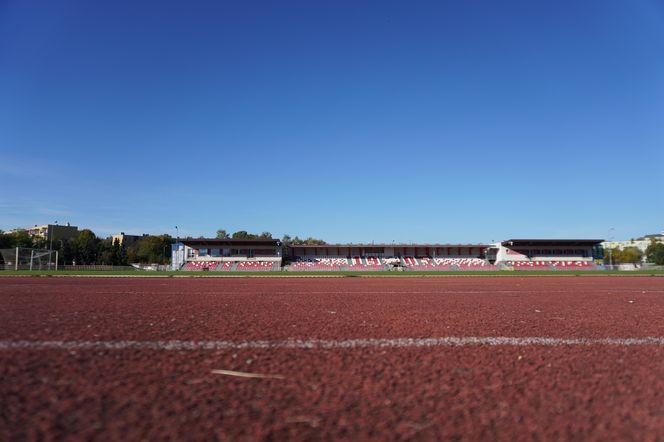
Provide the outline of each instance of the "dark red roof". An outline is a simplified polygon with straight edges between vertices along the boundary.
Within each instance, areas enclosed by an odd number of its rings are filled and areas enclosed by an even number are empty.
[[[281,245],[281,241],[276,239],[227,239],[205,238],[193,239],[189,238],[181,240],[182,243],[189,247],[196,246],[215,246],[240,247],[244,246],[251,247],[277,247]]]
[[[309,245],[305,244],[301,245],[291,245],[291,247],[306,248],[331,248],[342,247],[349,248],[347,247],[359,248],[382,247],[398,247],[403,248],[407,247],[411,248],[416,247],[416,248],[455,247],[489,247],[485,244],[418,244],[396,243],[380,243],[378,244],[335,244],[313,245]]]
[[[593,246],[605,241],[601,239],[512,239],[501,242],[502,246],[541,246],[545,245],[556,246]]]

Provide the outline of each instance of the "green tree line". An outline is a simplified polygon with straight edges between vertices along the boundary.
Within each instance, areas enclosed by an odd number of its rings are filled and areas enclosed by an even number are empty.
[[[611,248],[610,252],[611,260],[612,264],[638,264],[642,262],[642,258],[643,254],[639,248],[633,247],[626,247],[624,248]],[[608,249],[605,253],[605,260],[608,265],[609,259],[609,254]]]
[[[658,265],[664,265],[664,243],[658,242],[653,239],[644,253],[636,247],[611,248],[611,259],[614,264],[637,264],[642,262],[645,255],[645,261],[651,263]],[[604,254],[604,259],[608,264],[609,256],[609,252],[607,249]]]
[[[271,233],[266,231],[259,234],[251,233],[243,230],[229,234],[225,229],[218,229],[216,235],[216,239],[274,239]],[[299,245],[323,245],[327,244],[324,240],[310,237],[305,239],[302,239],[297,236],[293,237],[285,233],[281,240],[282,246]]]
[[[648,247],[645,252],[647,261],[653,263],[657,265],[664,265],[664,243],[652,240],[650,245]]]
[[[121,244],[117,240],[113,241],[111,237],[105,238],[99,238],[90,229],[83,229],[76,236],[65,240],[54,239],[52,247],[59,252],[59,263],[70,265],[74,263],[78,265],[128,265],[132,263],[166,264],[170,261],[172,237],[168,235],[146,235],[129,245]],[[44,238],[30,236],[24,229],[10,233],[0,232],[0,249],[5,249],[18,247],[46,249],[50,246]]]

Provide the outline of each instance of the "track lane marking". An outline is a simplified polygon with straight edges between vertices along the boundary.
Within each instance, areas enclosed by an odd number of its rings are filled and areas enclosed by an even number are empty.
[[[406,348],[484,346],[544,346],[548,347],[565,346],[591,346],[595,345],[614,346],[664,346],[664,337],[657,336],[636,338],[564,338],[542,337],[452,337],[420,338],[393,338],[330,340],[313,339],[301,340],[274,340],[235,341],[217,340],[198,341],[178,340],[148,341],[125,340],[121,341],[58,341],[0,340],[0,351],[15,350],[142,350],[177,351],[260,349],[343,349],[366,348]]]

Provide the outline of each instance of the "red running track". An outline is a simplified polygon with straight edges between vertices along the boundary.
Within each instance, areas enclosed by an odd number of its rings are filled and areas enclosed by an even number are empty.
[[[659,440],[664,436],[664,277],[530,277],[346,278],[0,278],[0,440],[42,439],[150,440],[379,439],[496,439]],[[424,338],[512,337],[517,345],[417,346]],[[178,351],[162,341],[223,343],[224,347]],[[522,345],[528,337],[589,340],[581,344]],[[266,374],[277,378],[243,378],[212,373],[216,369]],[[315,343],[319,338],[336,348],[287,348],[282,343]],[[414,338],[382,347],[366,339]],[[242,348],[243,343],[264,344],[266,348]],[[603,338],[616,338],[615,344],[601,344]]]

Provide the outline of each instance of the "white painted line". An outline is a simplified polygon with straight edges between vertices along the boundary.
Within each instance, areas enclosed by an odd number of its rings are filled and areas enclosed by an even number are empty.
[[[248,378],[271,379],[285,379],[285,377],[281,375],[276,375],[256,373],[244,372],[220,369],[216,369],[211,371],[212,374],[217,374],[222,375],[239,377]]]
[[[268,340],[244,341],[230,341],[220,340],[198,341],[173,340],[167,341],[50,341],[8,340],[0,341],[0,351],[13,350],[142,350],[175,351],[262,349],[342,349],[365,348],[408,348],[431,347],[480,346],[585,346],[601,345],[612,346],[664,346],[664,337],[620,338],[564,338],[542,337],[474,337],[465,337],[357,339],[339,340],[321,340],[317,339],[272,341]]]

